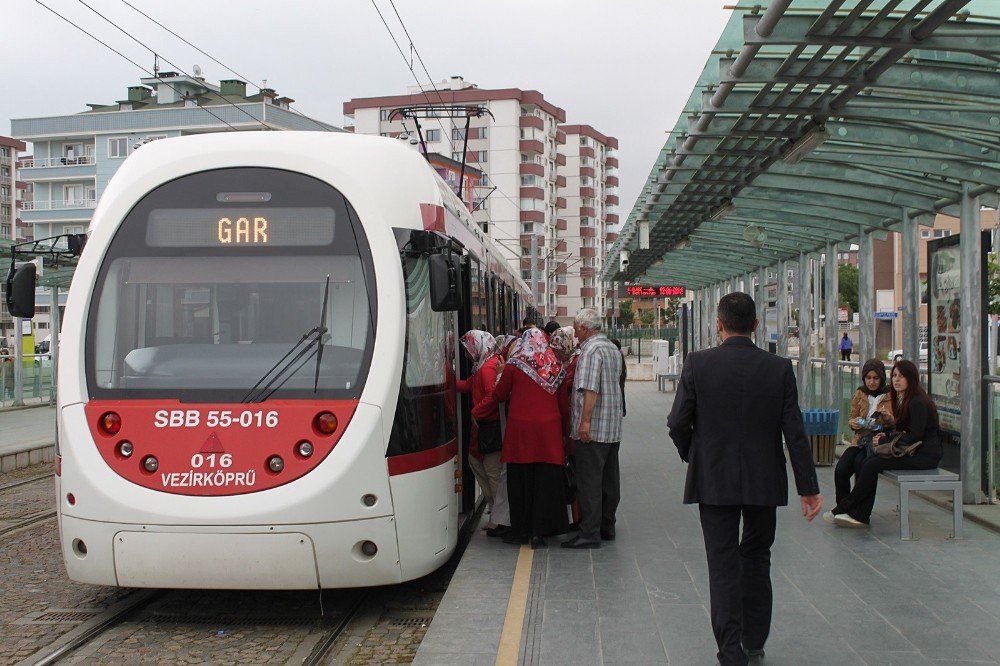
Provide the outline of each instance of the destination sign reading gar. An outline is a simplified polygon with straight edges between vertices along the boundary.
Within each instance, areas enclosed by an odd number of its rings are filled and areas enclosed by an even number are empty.
[[[146,237],[147,244],[152,247],[183,247],[190,248],[213,247],[226,248],[324,246],[333,243],[336,214],[333,208],[323,207],[259,207],[155,209],[149,214]]]
[[[628,296],[657,298],[662,297],[683,297],[686,289],[682,286],[668,286],[662,285],[652,286],[630,285],[626,287],[626,293]]]

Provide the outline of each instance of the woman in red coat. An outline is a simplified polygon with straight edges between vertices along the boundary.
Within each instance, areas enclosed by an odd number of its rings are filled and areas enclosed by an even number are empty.
[[[565,372],[540,329],[532,328],[525,332],[505,365],[499,381],[493,392],[473,409],[473,417],[483,418],[501,401],[510,399],[501,459],[507,466],[507,487],[511,516],[511,530],[503,540],[510,543],[531,543],[533,547],[545,546],[544,537],[564,533],[568,529],[563,470],[565,459],[562,435],[563,428],[557,393]]]
[[[461,392],[471,392],[473,406],[479,404],[494,389],[502,362],[496,351],[496,342],[492,335],[487,332],[479,330],[471,330],[461,337],[461,344],[472,365],[469,379],[457,381],[457,390]],[[471,429],[469,455],[468,461],[474,475],[484,494],[491,517],[486,529],[493,529],[497,527],[492,518],[492,513],[502,468],[500,449],[487,453],[481,452],[479,448],[480,430],[495,428],[496,435],[499,439],[500,416],[498,407],[494,404],[493,409],[474,421]]]

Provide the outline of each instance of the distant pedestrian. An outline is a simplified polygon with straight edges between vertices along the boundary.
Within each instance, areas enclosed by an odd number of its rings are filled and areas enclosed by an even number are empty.
[[[683,461],[689,463],[683,503],[698,503],[709,570],[712,627],[718,647],[717,660],[724,666],[763,662],[763,649],[771,626],[772,592],[770,576],[770,550],[775,537],[776,507],[786,505],[788,484],[782,438],[788,451],[804,517],[810,522],[821,510],[822,499],[797,397],[795,376],[790,360],[760,350],[750,339],[758,324],[754,300],[743,292],[726,294],[718,303],[717,324],[722,343],[717,347],[691,353],[686,357],[668,423],[669,433]]]
[[[507,489],[511,523],[509,532],[502,539],[507,543],[531,543],[533,548],[546,545],[544,537],[565,533],[567,526],[564,475],[565,454],[562,437],[562,420],[558,403],[557,391],[565,375],[563,367],[549,347],[544,333],[536,327],[530,327],[522,336],[507,362],[493,392],[473,409],[473,416],[478,419],[488,414],[499,401],[510,400],[501,456],[501,460],[506,463]]]
[[[846,331],[840,342],[841,361],[850,361],[853,348],[853,342]]]
[[[581,510],[579,535],[561,544],[564,548],[599,548],[602,540],[614,540],[616,536],[616,512],[620,499],[619,452],[623,417],[620,378],[623,358],[620,352],[602,332],[601,318],[595,310],[586,307],[579,311],[574,320],[574,328],[581,350],[575,373],[571,410],[571,436],[574,441],[574,466]]]

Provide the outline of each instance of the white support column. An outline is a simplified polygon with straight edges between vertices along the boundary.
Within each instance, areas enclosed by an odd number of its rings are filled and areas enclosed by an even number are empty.
[[[768,350],[768,334],[766,317],[767,303],[767,267],[761,267],[759,273],[756,301],[759,323],[757,333],[757,344],[761,349]]]
[[[776,303],[777,311],[777,330],[775,331],[777,335],[777,355],[784,357],[788,357],[787,330],[789,315],[788,282],[787,274],[788,266],[788,262],[781,260],[778,264],[777,293],[777,299]]]
[[[873,248],[873,238],[871,233],[863,231],[859,234],[859,323],[860,329],[858,345],[859,362],[863,364],[867,360],[875,357],[874,283]]]
[[[985,407],[983,399],[983,331],[981,254],[982,249],[979,213],[979,198],[971,195],[971,185],[963,182],[960,212],[960,284],[962,297],[960,301],[960,347],[962,375],[960,381],[960,401],[962,406],[960,420],[960,451],[963,504],[982,503],[985,499],[982,491],[983,411]]]
[[[799,405],[804,408],[811,407],[812,385],[812,377],[810,355],[810,344],[812,329],[811,313],[809,305],[811,298],[811,269],[809,255],[802,253],[799,260],[799,350],[798,373]]]
[[[22,328],[25,321],[31,321],[15,316],[14,321],[15,330],[13,356],[14,357],[13,380],[13,406],[23,406],[24,380],[23,337]]]
[[[819,342],[821,327],[822,299],[822,290],[823,286],[822,275],[822,253],[815,255],[813,266],[813,301],[814,305],[813,316],[813,328],[817,337],[817,356],[821,356]]]
[[[903,209],[901,232],[902,256],[902,306],[903,354],[905,358],[919,364],[919,310],[920,304],[919,281],[919,236],[917,222],[910,217],[909,211]]]
[[[837,252],[835,243],[831,243],[827,246],[824,277],[825,319],[825,368],[823,386],[823,407],[833,409],[839,408],[838,392],[840,375],[839,368],[838,301],[839,300]]]

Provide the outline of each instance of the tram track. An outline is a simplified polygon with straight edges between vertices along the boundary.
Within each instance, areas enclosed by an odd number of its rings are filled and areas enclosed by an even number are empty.
[[[0,485],[0,492],[19,487],[40,481],[54,478],[54,474],[52,473],[39,475],[25,479]]]
[[[21,518],[11,524],[0,526],[0,537],[45,520],[55,517],[57,512],[54,510],[34,514]]]

